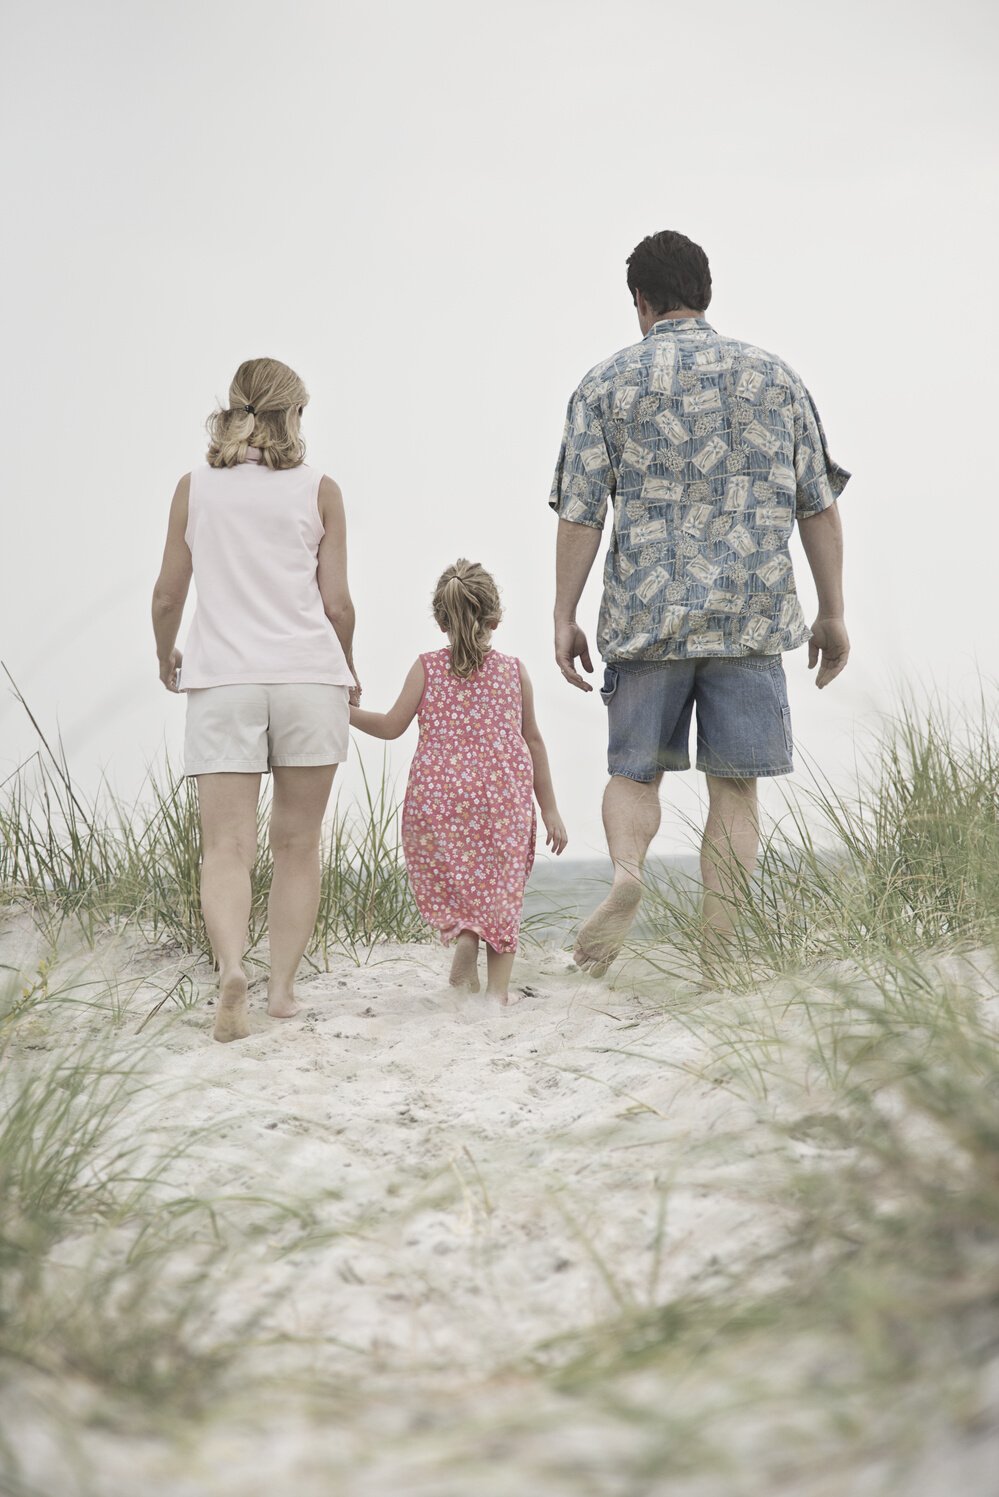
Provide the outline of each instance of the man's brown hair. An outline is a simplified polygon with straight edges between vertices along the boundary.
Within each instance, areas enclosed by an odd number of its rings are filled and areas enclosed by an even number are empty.
[[[664,314],[682,307],[704,312],[711,300],[711,276],[707,256],[701,247],[679,232],[666,230],[646,237],[632,252],[627,261],[627,282],[634,301],[640,290],[655,312]]]

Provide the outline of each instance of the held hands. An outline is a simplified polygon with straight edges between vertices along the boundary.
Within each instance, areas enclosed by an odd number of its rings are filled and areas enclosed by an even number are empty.
[[[178,679],[178,673],[182,664],[182,653],[175,648],[166,659],[159,660],[159,678],[167,690],[175,693],[179,692]]]
[[[355,670],[351,666],[351,670],[355,683],[349,690],[349,694],[348,699],[350,707],[359,709],[362,692],[362,688],[359,679]]]
[[[584,680],[574,666],[577,656],[584,670],[592,674],[593,669],[585,633],[573,620],[572,622],[555,623],[555,656],[558,667],[566,681],[585,692],[593,691],[592,684]]]
[[[820,617],[815,620],[808,648],[808,669],[813,669],[819,664],[815,685],[821,689],[838,676],[847,663],[850,652],[849,638],[843,619],[838,617],[824,618]]]
[[[556,856],[560,855],[566,846],[568,839],[564,824],[557,810],[549,814],[542,813],[542,818],[546,831],[546,844]]]

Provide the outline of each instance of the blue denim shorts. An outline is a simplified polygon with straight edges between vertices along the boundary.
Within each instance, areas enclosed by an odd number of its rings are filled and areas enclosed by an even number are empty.
[[[696,769],[717,777],[746,778],[783,775],[792,772],[792,734],[784,671],[780,655],[690,658],[676,660],[613,662],[606,666],[601,696],[609,711],[608,773],[648,783],[663,771],[688,769],[691,714],[696,705],[697,737]]]

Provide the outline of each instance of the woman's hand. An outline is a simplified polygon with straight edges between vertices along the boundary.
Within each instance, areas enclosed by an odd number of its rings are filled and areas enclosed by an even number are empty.
[[[175,693],[179,691],[178,676],[182,663],[182,654],[179,650],[175,649],[170,652],[169,656],[159,661],[159,677],[167,690]]]
[[[351,672],[354,677],[355,684],[349,689],[349,705],[355,708],[359,708],[362,692],[362,688],[359,679],[355,670],[351,666]]]
[[[546,830],[546,844],[556,856],[561,854],[567,844],[567,833],[563,822],[559,814],[556,812],[551,815],[543,815],[543,819]]]

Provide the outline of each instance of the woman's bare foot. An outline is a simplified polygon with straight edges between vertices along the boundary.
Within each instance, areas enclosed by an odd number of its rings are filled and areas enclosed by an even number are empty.
[[[272,1017],[283,1019],[291,1018],[301,1012],[301,1007],[295,998],[293,990],[273,989],[269,986],[268,991],[268,999],[267,1014]]]
[[[223,1043],[237,1040],[250,1036],[247,1002],[247,979],[243,968],[239,967],[232,971],[220,973],[217,1010],[213,1032],[214,1039]]]
[[[473,931],[463,930],[457,938],[449,978],[450,986],[467,990],[472,993],[478,993],[480,989],[477,968],[479,937]]]
[[[584,923],[579,932],[574,952],[576,967],[594,977],[601,978],[618,955],[638,911],[642,895],[641,885],[634,879],[614,885],[605,899]]]

